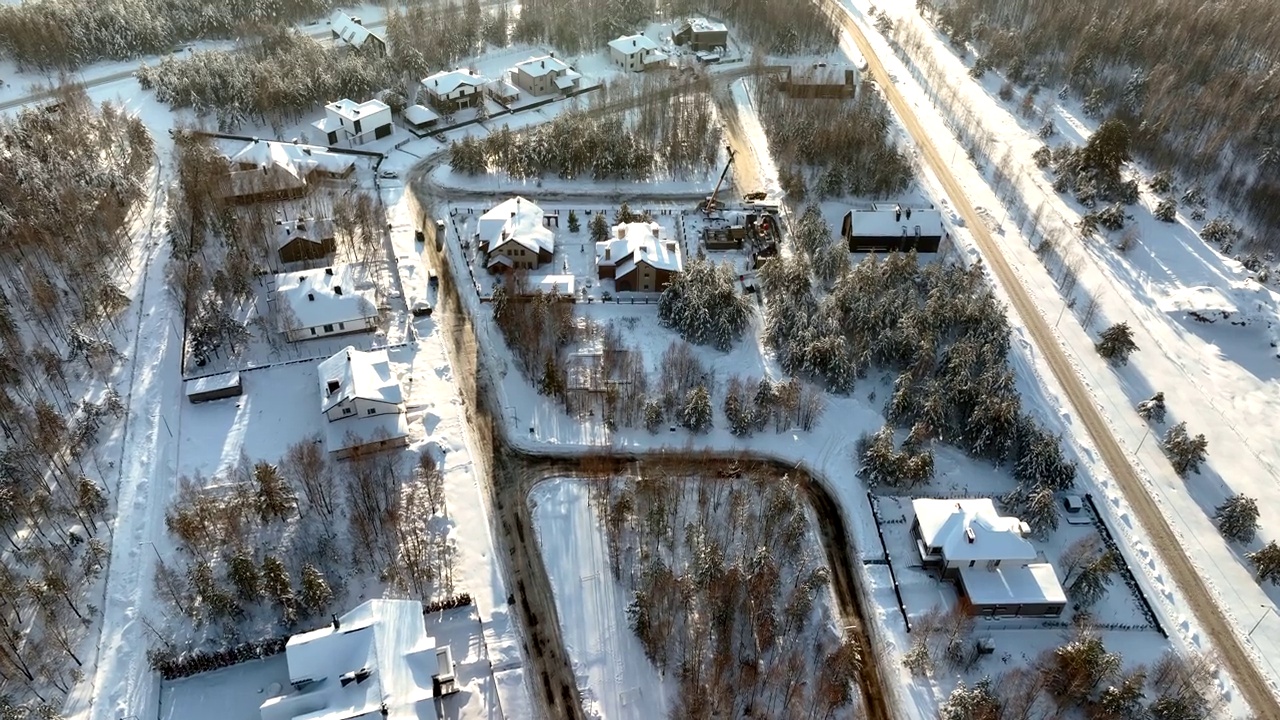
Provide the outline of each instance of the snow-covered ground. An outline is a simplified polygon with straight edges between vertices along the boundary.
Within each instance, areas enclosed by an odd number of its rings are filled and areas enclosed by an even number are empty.
[[[1266,618],[1280,599],[1280,588],[1259,586],[1242,554],[1277,536],[1264,511],[1259,539],[1246,548],[1223,541],[1210,519],[1216,505],[1235,492],[1255,497],[1264,509],[1280,502],[1276,470],[1279,445],[1269,422],[1280,396],[1273,328],[1280,319],[1280,295],[1252,280],[1240,264],[1221,255],[1194,234],[1202,224],[1181,213],[1176,224],[1159,223],[1149,214],[1156,201],[1145,185],[1141,205],[1129,208],[1138,239],[1126,253],[1114,247],[1123,232],[1105,240],[1078,240],[1073,227],[1083,212],[1077,203],[1052,191],[1050,178],[1033,164],[1030,154],[1043,143],[1034,135],[1041,122],[1023,120],[1015,113],[1019,98],[1006,105],[995,94],[1001,80],[990,74],[982,84],[967,76],[967,67],[909,5],[878,5],[898,23],[910,23],[922,34],[924,50],[991,140],[986,165],[997,163],[1011,179],[1017,200],[1003,229],[1005,254],[1046,316],[1057,322],[1057,332],[1120,441],[1132,449],[1132,456],[1190,556],[1275,685],[1280,676],[1271,659],[1280,648],[1280,623]],[[1200,475],[1178,479],[1162,454],[1158,441],[1166,426],[1148,430],[1132,406],[1158,391],[1166,393],[1170,424],[1186,419],[1190,431],[1207,435],[1209,459]],[[1195,647],[1206,642],[1181,608],[1177,592],[1164,578],[1155,554],[1134,522],[1122,495],[1104,474],[1092,474],[1111,511],[1125,528],[1133,551],[1183,641]],[[953,149],[952,130],[934,103],[940,88],[922,88],[922,75],[913,74],[869,25],[866,1],[846,3],[926,125],[944,156]],[[1099,316],[1086,328],[1066,311],[1059,286],[1030,248],[1054,228],[1063,233],[1062,251],[1078,257],[1078,310],[1096,297]],[[1140,350],[1130,357],[1128,367],[1110,368],[1092,349],[1097,330],[1122,320],[1130,324]],[[953,169],[977,205],[1001,209],[1002,203],[960,149]],[[1226,298],[1250,323],[1243,327],[1221,321],[1211,324],[1189,321],[1187,309],[1211,310],[1204,298]],[[1078,145],[1086,140],[1093,124],[1073,107],[1054,102],[1052,112],[1058,130]],[[1021,214],[1040,212],[1041,233],[1030,239],[1021,230],[1033,226]]]

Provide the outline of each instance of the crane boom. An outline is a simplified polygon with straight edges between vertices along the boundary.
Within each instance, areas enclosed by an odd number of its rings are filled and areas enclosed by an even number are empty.
[[[707,199],[703,208],[704,212],[709,214],[716,209],[716,199],[719,190],[734,160],[735,152],[732,147],[726,146],[728,156],[726,164],[711,194]]]

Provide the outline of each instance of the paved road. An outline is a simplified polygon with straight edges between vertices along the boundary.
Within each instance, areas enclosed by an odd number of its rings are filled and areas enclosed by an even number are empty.
[[[888,101],[901,120],[978,243],[986,262],[998,279],[1070,401],[1075,417],[1082,422],[1111,474],[1115,477],[1170,574],[1175,580],[1202,630],[1213,639],[1219,658],[1258,717],[1280,718],[1275,695],[1244,647],[1242,640],[1195,568],[1162,512],[1143,484],[1050,327],[1012,269],[982,218],[977,214],[954,175],[896,86],[889,79],[888,73],[853,18],[838,3],[832,2],[832,11],[855,42]]]

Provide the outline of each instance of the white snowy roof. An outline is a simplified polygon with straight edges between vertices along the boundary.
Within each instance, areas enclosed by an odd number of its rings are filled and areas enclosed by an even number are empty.
[[[702,18],[692,18],[687,21],[687,25],[696,33],[717,32],[727,32],[727,26],[723,23]]]
[[[421,602],[413,600],[374,599],[366,602],[340,617],[336,630],[332,625],[291,637],[285,648],[291,683],[311,680],[289,694],[268,699],[260,708],[262,720],[347,720],[366,717],[384,717],[394,720],[437,720],[432,679],[438,670],[435,642],[426,635]]]
[[[353,167],[354,162],[350,157],[330,152],[326,148],[288,143],[260,140],[251,140],[243,148],[229,156],[230,162],[249,164],[258,167],[278,167],[296,178],[301,179],[313,170],[318,169],[337,174],[342,174]]]
[[[539,77],[551,73],[562,73],[573,72],[569,66],[561,60],[549,55],[531,58],[516,64],[514,68],[534,77]]]
[[[371,36],[378,37],[376,33],[362,25],[353,17],[341,10],[335,10],[330,17],[330,22],[332,30],[337,33],[343,42],[357,48],[361,47]]]
[[[422,81],[422,85],[432,92],[441,95],[446,95],[464,85],[474,86],[478,88],[489,82],[487,78],[474,74],[468,70],[461,70],[443,71],[435,73]]]
[[[540,207],[528,200],[518,196],[504,201],[480,216],[477,225],[477,232],[481,240],[486,242],[491,250],[508,241],[513,240],[535,253],[543,251],[551,253],[554,249],[554,233],[543,225],[544,214]]]
[[[911,503],[919,525],[921,539],[927,547],[939,547],[946,562],[1006,560],[1034,561],[1038,556],[1034,548],[1024,537],[1024,524],[1016,518],[1000,516],[991,500],[986,498],[958,500],[916,499]]]
[[[519,88],[504,80],[495,80],[487,84],[487,86],[491,92],[502,98],[513,98],[518,96],[520,92]]]
[[[622,276],[634,269],[635,263],[642,260],[655,269],[681,272],[683,268],[681,255],[676,242],[663,236],[660,225],[655,222],[634,222],[617,225],[612,228],[610,240],[596,243],[597,265],[617,267],[616,276]]]
[[[560,274],[558,275],[547,275],[537,279],[537,289],[549,294],[568,295],[574,294],[575,288],[575,276],[571,275]]]
[[[351,265],[336,265],[328,268],[307,270],[275,275],[278,296],[291,310],[299,328],[307,328],[342,322],[354,322],[377,316],[377,310],[366,288],[357,286],[356,277]]]
[[[577,73],[573,71],[569,71],[564,74],[556,78],[555,83],[558,88],[562,90],[573,87],[581,76]]]
[[[841,84],[845,81],[846,72],[855,68],[850,64],[839,63],[816,62],[807,64],[799,63],[791,66],[789,73],[789,81],[794,84]]]
[[[350,398],[372,400],[397,405],[403,401],[402,390],[398,380],[391,371],[386,349],[364,352],[348,346],[319,364],[318,369],[323,413]]]
[[[431,109],[419,104],[415,104],[405,109],[402,114],[405,120],[414,124],[422,124],[439,119],[439,115]]]
[[[609,42],[608,45],[619,52],[629,55],[638,51],[651,50],[656,50],[660,47],[655,41],[641,34],[621,36]]]
[[[299,218],[291,221],[277,221],[276,228],[275,246],[278,249],[297,239],[317,244],[334,237],[334,228],[333,221],[328,218]]]
[[[959,572],[967,596],[976,605],[1065,604],[1066,597],[1052,564],[1039,562],[1012,565],[1004,564],[993,570],[982,568],[961,568]]]
[[[358,103],[352,100],[344,98],[327,104],[326,109],[331,110],[341,117],[352,121],[390,108],[387,104],[377,99],[372,99]]]
[[[852,210],[851,232],[854,237],[896,237],[904,234],[913,236],[918,225],[922,237],[941,237],[943,233],[942,216],[940,211],[931,207],[913,207],[906,204],[888,203],[874,203],[871,208],[856,208]]]
[[[187,396],[195,395],[216,390],[223,390],[239,386],[241,382],[239,371],[233,371],[187,380],[184,384],[184,389]]]

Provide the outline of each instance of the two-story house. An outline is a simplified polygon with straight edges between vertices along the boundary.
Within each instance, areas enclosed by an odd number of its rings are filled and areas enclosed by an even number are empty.
[[[915,516],[911,528],[921,563],[940,572],[943,578],[955,581],[958,590],[970,603],[975,614],[998,616],[1059,616],[1065,608],[1066,599],[1055,570],[1028,541],[1029,527],[1016,517],[1001,516],[990,499],[945,500],[921,498],[911,501]]]
[[[330,453],[339,460],[356,455],[407,445],[407,427],[401,387],[398,379],[391,370],[386,349],[363,352],[348,346],[318,365],[322,411],[326,418],[327,445]]]
[[[621,36],[609,42],[610,58],[615,65],[627,71],[643,71],[666,63],[668,56],[660,50],[657,42],[641,34]]]
[[[556,237],[549,226],[548,217],[538,205],[522,197],[513,197],[482,214],[477,223],[477,248],[486,254],[486,267],[492,272],[499,273],[514,269],[532,270],[552,261]]]
[[[569,94],[577,90],[581,76],[570,66],[552,55],[547,55],[526,60],[514,66],[511,73],[511,81],[518,88],[532,95],[537,96],[561,93]]]
[[[357,103],[349,99],[342,99],[325,105],[325,117],[312,124],[320,131],[325,143],[331,147],[356,147],[371,141],[383,138],[392,134],[393,130],[391,109],[387,104],[375,99]]]
[[[476,106],[483,101],[484,88],[491,80],[465,69],[437,72],[420,82],[430,105],[443,113],[449,113],[457,110]]]
[[[661,292],[677,276],[684,270],[678,242],[663,236],[660,225],[655,222],[632,222],[613,226],[609,240],[596,243],[596,265],[599,280],[612,279],[616,292]]]

